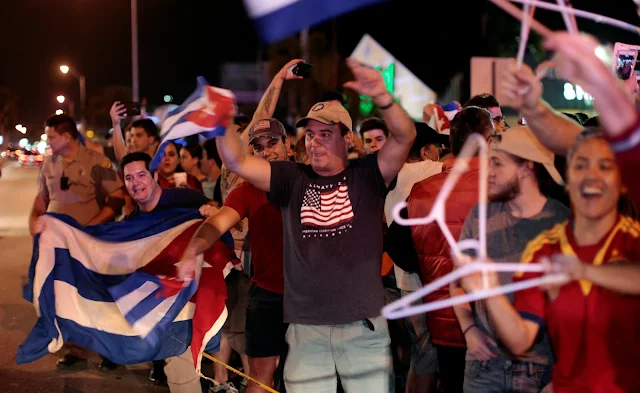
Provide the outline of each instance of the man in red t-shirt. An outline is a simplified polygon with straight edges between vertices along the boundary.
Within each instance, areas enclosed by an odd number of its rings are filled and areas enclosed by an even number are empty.
[[[249,232],[253,271],[247,312],[245,333],[246,339],[246,353],[249,358],[250,369],[249,373],[252,377],[269,386],[273,386],[273,377],[280,356],[285,346],[285,334],[287,327],[283,320],[283,232],[280,208],[268,201],[266,192],[258,189],[248,182],[244,182],[230,193],[221,209],[207,220],[197,233],[185,252],[179,274],[186,278],[194,273],[196,265],[196,256],[208,249],[225,233],[247,217],[249,221]],[[287,148],[289,141],[284,126],[276,119],[263,119],[256,122],[249,131],[249,142],[253,149],[253,154],[269,161],[284,161],[288,159]],[[249,384],[246,391],[250,393],[260,389],[256,384]]]

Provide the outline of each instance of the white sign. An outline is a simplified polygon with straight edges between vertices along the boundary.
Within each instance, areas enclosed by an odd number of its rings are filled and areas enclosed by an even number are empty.
[[[575,85],[575,89],[573,84],[569,83],[565,83],[563,87],[563,95],[566,100],[593,101],[593,97],[584,91],[579,85]]]
[[[386,69],[391,63],[395,63],[394,94],[402,106],[413,119],[422,119],[422,112],[424,105],[437,99],[436,93],[419,79],[408,69],[368,34],[365,34],[356,47],[351,55],[361,63],[374,67],[380,66],[382,69]]]

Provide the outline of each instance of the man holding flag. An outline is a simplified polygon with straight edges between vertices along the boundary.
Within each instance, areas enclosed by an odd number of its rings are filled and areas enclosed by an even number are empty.
[[[311,160],[311,166],[285,161],[267,161],[244,153],[245,148],[233,128],[228,128],[218,145],[223,163],[231,170],[259,189],[269,193],[269,200],[281,208],[284,227],[284,322],[291,323],[285,336],[290,348],[285,367],[285,383],[288,392],[330,391],[335,389],[338,374],[346,391],[388,392],[390,388],[391,360],[389,349],[390,340],[386,321],[379,315],[385,301],[380,274],[382,257],[383,209],[388,187],[404,164],[416,134],[414,123],[388,92],[380,73],[349,58],[348,63],[356,80],[345,85],[360,94],[371,96],[382,112],[390,132],[389,139],[381,150],[361,160],[349,163],[346,150],[353,140],[352,122],[348,112],[339,104],[327,102],[317,103],[298,125],[305,127],[306,150]]]
[[[23,346],[18,349],[17,363],[29,362],[59,349],[63,343],[72,342],[97,352],[120,364],[132,364],[161,358],[167,374],[167,382],[172,393],[200,393],[200,360],[205,347],[211,351],[219,344],[220,330],[227,316],[225,305],[226,291],[224,276],[235,262],[230,234],[226,234],[203,255],[204,264],[195,281],[186,285],[176,278],[176,267],[188,242],[201,224],[201,217],[197,209],[210,202],[202,194],[190,189],[161,189],[148,170],[151,157],[144,153],[132,153],[124,157],[122,164],[127,191],[138,205],[125,222],[83,228],[62,214],[40,218],[36,234],[33,259],[24,296],[36,306],[39,320]]]
[[[148,154],[139,152],[126,155],[122,160],[121,165],[127,190],[136,205],[132,213],[124,219],[132,220],[147,213],[158,212],[178,208],[185,208],[198,209],[206,205],[216,206],[216,204],[197,191],[189,188],[174,188],[162,189],[154,179],[149,169],[151,158]],[[166,381],[172,393],[200,393],[201,389],[199,376],[193,366],[192,352],[188,350],[180,356],[166,359],[164,369],[166,373]],[[161,378],[161,370],[155,370],[155,378]],[[208,250],[216,242],[212,242]]]

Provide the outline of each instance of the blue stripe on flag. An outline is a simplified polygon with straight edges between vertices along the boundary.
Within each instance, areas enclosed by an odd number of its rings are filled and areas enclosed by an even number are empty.
[[[108,225],[82,226],[69,216],[63,214],[51,213],[46,213],[91,236],[107,242],[125,242],[137,240],[152,236],[194,219],[202,219],[198,209],[184,208],[179,208],[159,212],[147,213],[137,216],[134,220],[110,223]],[[33,242],[37,245],[35,237]]]
[[[89,300],[101,302],[113,302],[112,295],[108,292],[108,287],[117,285],[124,281],[127,276],[119,275],[106,275],[98,273],[88,269],[77,260],[71,256],[68,249],[55,248],[55,266],[53,271],[55,280],[65,282],[77,288],[79,296]]]
[[[53,213],[45,213],[58,219],[75,228],[101,240],[109,242],[122,242],[138,240],[157,234],[189,221],[203,218],[197,209],[179,208],[160,212],[148,213],[138,216],[133,220],[94,226],[84,227],[68,215]],[[33,286],[35,274],[35,269],[39,256],[39,247],[38,247],[40,235],[36,235],[33,240],[33,252],[28,274],[28,281],[23,287],[23,298],[33,304]],[[228,244],[230,235],[229,233],[225,233],[221,240]]]
[[[205,89],[209,85],[204,77],[200,76],[197,79],[197,86],[195,90],[180,106],[169,112],[163,123],[162,129],[160,132],[161,143],[156,152],[150,164],[150,169],[152,172],[156,170],[162,161],[166,146],[173,141],[190,135],[199,134],[206,134],[208,140],[209,139],[224,133],[224,127],[217,127],[213,130],[203,132],[181,133],[179,134],[170,132],[176,127],[188,121],[184,117],[189,114],[188,106],[197,100],[201,98],[206,94]],[[193,128],[199,128],[194,123]],[[170,124],[166,127],[164,126]]]
[[[73,321],[57,317],[57,321],[61,331],[65,332],[65,342],[72,342],[82,347],[99,353],[118,364],[134,364],[154,360],[161,360],[174,356],[178,356],[185,352],[191,341],[191,334],[192,324],[190,320],[172,323],[163,336],[163,345],[156,346],[136,336],[123,336],[81,326]],[[40,318],[23,345],[18,348],[16,362],[20,364],[32,362],[50,353],[47,347],[52,338],[57,338],[58,334],[53,323],[46,323],[44,318]],[[221,336],[221,331],[207,344],[207,350],[215,352],[218,348]]]
[[[205,78],[201,76],[197,76],[197,86],[193,93],[179,106],[173,110],[169,112],[165,120],[165,121],[169,119],[174,116],[178,115],[182,112],[184,112],[189,105],[200,98],[202,95],[206,86],[209,85]]]
[[[167,299],[161,295],[162,291],[162,288],[159,288],[142,300],[137,304],[125,315],[125,319],[132,325],[136,322],[141,319],[147,315],[156,307]]]
[[[270,13],[254,19],[259,35],[264,42],[269,44],[279,41],[300,31],[305,28],[310,27],[342,14],[346,13],[365,6],[384,1],[385,0],[298,0],[289,5],[278,9]],[[262,0],[266,2],[270,0]]]
[[[161,337],[164,339],[166,331],[173,322],[175,318],[186,305],[197,290],[196,282],[192,281],[188,287],[180,292],[172,305],[150,332],[146,335],[145,340],[152,344],[157,344]],[[142,300],[125,315],[125,318],[132,326],[141,319],[154,311],[154,308],[161,304],[166,298],[163,294],[163,289],[160,288]],[[157,277],[143,272],[135,272],[126,280],[121,284],[115,287],[118,291],[122,291],[125,287],[134,288],[138,288],[143,282],[152,281],[160,286],[160,283]]]
[[[18,350],[17,363],[25,363],[39,359],[57,347],[55,340],[61,339],[56,324],[62,333],[65,342],[71,342],[102,354],[118,364],[129,364],[181,355],[192,342],[192,320],[174,322],[176,317],[193,296],[197,286],[194,280],[189,287],[178,291],[173,305],[164,313],[150,319],[149,328],[140,331],[147,336],[145,340],[129,331],[120,334],[104,331],[98,325],[83,326],[74,320],[62,318],[56,315],[56,294],[53,281],[63,281],[76,288],[82,298],[103,302],[113,302],[113,292],[120,298],[151,279],[157,284],[161,283],[159,278],[139,270],[129,275],[106,275],[93,272],[73,257],[74,252],[57,247],[52,253],[47,252],[46,258],[54,258],[53,269],[40,284],[38,302],[40,317],[22,346]],[[175,209],[169,211],[145,214],[125,223],[114,223],[92,227],[81,227],[69,216],[51,214],[67,225],[102,240],[111,242],[136,240],[155,235],[192,220],[202,218],[196,209]],[[39,235],[34,240],[34,249],[26,298],[33,302],[35,266],[39,261]],[[154,306],[163,298],[157,298],[155,292],[145,298],[147,314],[154,312]],[[207,350],[217,350],[220,338],[220,333],[207,343]],[[232,249],[234,241],[228,232],[221,239]],[[139,320],[145,313],[134,307],[129,314]],[[125,289],[118,289],[125,282],[131,286]],[[70,230],[71,237],[76,235]],[[139,299],[134,299],[137,305]]]
[[[23,287],[23,298],[29,302],[33,304],[33,278],[35,277],[36,263],[39,257],[39,242],[40,234],[38,234],[33,238],[32,256],[28,272],[28,276],[29,280]]]
[[[23,345],[19,346],[16,361],[18,364],[30,362],[38,359],[50,353],[47,346],[51,343],[52,339],[58,337],[58,332],[52,321],[56,318],[55,311],[55,300],[54,296],[47,296],[40,296],[40,317],[32,330],[27,337]],[[53,275],[49,275],[45,280],[42,286],[41,293],[54,294],[53,284],[54,280]],[[30,285],[32,286],[33,278],[30,276]],[[29,293],[33,298],[33,290]],[[39,238],[39,235],[34,238]]]

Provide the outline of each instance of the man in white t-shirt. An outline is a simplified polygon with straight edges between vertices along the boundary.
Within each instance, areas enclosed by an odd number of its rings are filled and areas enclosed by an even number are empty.
[[[387,195],[384,208],[387,226],[391,225],[393,218],[392,212],[395,205],[406,200],[409,195],[414,184],[442,171],[442,163],[438,161],[440,157],[441,146],[449,146],[449,136],[439,133],[425,123],[417,122],[415,124],[417,135],[410,151],[408,159],[398,174],[395,186]],[[406,393],[418,392],[425,393],[434,392],[436,385],[436,375],[438,368],[436,351],[432,344],[427,328],[425,315],[417,315],[405,319],[406,326],[412,341],[411,356],[411,365],[406,386]],[[402,296],[421,288],[422,284],[418,274],[407,272],[394,264],[394,271],[397,286],[401,291]]]

